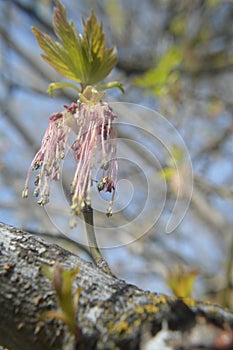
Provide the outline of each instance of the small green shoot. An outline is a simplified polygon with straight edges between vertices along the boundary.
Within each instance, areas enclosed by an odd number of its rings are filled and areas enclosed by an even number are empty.
[[[73,294],[72,288],[72,284],[79,271],[78,266],[74,269],[68,270],[64,270],[60,264],[56,264],[54,268],[49,267],[46,265],[42,265],[42,270],[45,275],[52,281],[53,286],[55,290],[58,303],[60,309],[59,311],[55,310],[48,311],[42,314],[41,319],[46,319],[46,318],[59,320],[63,322],[67,325],[69,330],[72,334],[76,335],[77,329],[77,323],[76,318],[77,314],[79,297],[82,290],[82,288],[78,288]]]
[[[185,298],[190,297],[193,291],[195,281],[198,274],[198,271],[195,269],[190,270],[186,270],[181,266],[177,266],[177,267],[170,271],[169,272],[167,278],[167,283],[170,288],[176,297],[180,297]]]

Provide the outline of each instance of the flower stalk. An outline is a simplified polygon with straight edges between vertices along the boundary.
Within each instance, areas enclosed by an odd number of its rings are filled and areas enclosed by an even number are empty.
[[[97,266],[107,273],[111,275],[113,275],[111,270],[107,262],[106,261],[103,257],[98,247],[98,246],[95,233],[94,223],[93,214],[93,210],[91,206],[86,205],[83,209],[83,214],[85,222],[86,229],[88,240],[89,248],[91,255]]]

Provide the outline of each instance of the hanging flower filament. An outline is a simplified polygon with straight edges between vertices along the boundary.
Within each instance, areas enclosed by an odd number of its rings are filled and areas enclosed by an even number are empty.
[[[56,113],[51,116],[49,124],[47,129],[42,140],[41,147],[35,156],[29,168],[28,174],[26,180],[24,189],[22,195],[24,198],[28,196],[29,180],[32,170],[40,170],[39,174],[36,177],[34,183],[36,187],[34,191],[34,196],[36,197],[40,196],[38,200],[38,204],[43,205],[47,204],[49,200],[50,188],[50,182],[53,180],[60,180],[61,164],[61,160],[64,158],[67,139],[70,128],[65,125],[64,120],[63,113]]]
[[[77,161],[77,165],[74,177],[71,185],[72,201],[71,208],[76,217],[84,207],[91,205],[91,188],[93,181],[93,170],[100,166],[102,174],[102,178],[100,182],[97,186],[98,190],[101,183],[103,183],[103,179],[108,179],[102,187],[102,191],[105,187],[106,192],[113,193],[107,211],[108,216],[112,214],[112,209],[118,173],[118,168],[116,156],[116,132],[112,125],[112,120],[117,117],[112,111],[108,104],[101,101],[98,104],[91,106],[85,103],[80,103],[73,115],[79,127],[79,130],[75,141],[72,146],[72,150]]]
[[[91,189],[93,182],[93,170],[99,167],[101,168],[102,177],[97,187],[99,191],[105,190],[111,194],[111,198],[107,212],[107,216],[112,215],[112,210],[118,173],[118,166],[116,156],[116,132],[112,125],[112,121],[117,117],[107,103],[100,101],[97,104],[93,105],[78,101],[78,103],[72,103],[71,106],[65,106],[66,110],[61,113],[53,114],[50,118],[50,122],[43,138],[40,150],[37,153],[30,166],[23,193],[23,198],[28,196],[29,179],[32,170],[38,170],[39,172],[35,179],[35,185],[34,196],[39,197],[38,204],[43,205],[47,204],[49,200],[50,188],[51,181],[60,179],[61,175],[61,162],[68,150],[67,138],[71,130],[75,133],[75,140],[71,146],[71,150],[77,163],[75,172],[71,187],[71,196],[72,200],[71,207],[74,217],[78,216],[83,208],[91,205]],[[76,224],[76,220],[72,220],[72,226]]]

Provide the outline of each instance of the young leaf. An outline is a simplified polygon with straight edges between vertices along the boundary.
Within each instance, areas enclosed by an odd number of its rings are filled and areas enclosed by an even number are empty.
[[[53,94],[54,90],[62,88],[70,88],[74,89],[78,93],[80,93],[80,89],[77,88],[77,86],[71,83],[61,82],[54,83],[56,82],[52,83],[51,83],[48,88],[47,91],[50,97],[53,97]]]
[[[79,271],[79,267],[69,270],[64,270],[60,264],[56,264],[54,268],[48,267],[46,265],[42,265],[42,270],[49,279],[51,280],[55,290],[58,302],[60,309],[59,311],[53,310],[46,312],[41,315],[41,319],[49,318],[56,319],[60,320],[66,323],[71,333],[75,334],[77,326],[76,321],[76,315],[78,307],[78,302],[79,298],[82,288],[78,288],[73,294],[72,288],[72,284]]]
[[[67,78],[75,81],[79,83],[81,82],[81,78],[80,73],[76,71],[71,67],[69,66],[70,62],[70,58],[69,58],[65,49],[57,42],[48,35],[43,33],[38,29],[33,27],[32,30],[37,40],[39,45],[43,50],[45,54],[41,55],[43,59],[62,75]]]
[[[88,82],[89,85],[93,85],[103,80],[110,72],[116,64],[117,60],[117,57],[115,48],[105,49],[105,36],[101,25],[99,25],[95,16],[94,11],[92,11],[90,16],[86,23],[83,19],[84,28],[83,33],[83,39],[82,41],[84,52],[86,56],[89,63]]]
[[[178,68],[182,61],[182,53],[179,47],[171,46],[157,62],[155,67],[148,70],[143,76],[139,77],[134,80],[135,85],[148,90],[152,89],[155,95],[159,96],[166,92],[166,88],[170,83],[174,84],[178,80],[179,76]]]
[[[83,36],[78,33],[72,21],[68,22],[65,8],[59,0],[56,0],[56,7],[54,11],[53,24],[54,31],[59,41],[56,41],[48,35],[33,27],[32,29],[40,47],[44,52],[41,57],[56,70],[65,77],[79,83],[82,91],[88,85],[96,85],[106,78],[117,62],[117,56],[115,48],[105,48],[106,41],[102,26],[98,23],[93,10],[86,22],[83,19]],[[57,84],[49,87],[49,91],[51,95],[54,89],[62,87]],[[122,90],[121,84],[113,84],[112,87],[118,87]]]
[[[168,273],[167,282],[168,286],[170,287],[173,292],[175,296],[185,298],[190,297],[193,290],[195,281],[198,274],[198,270],[194,269],[186,271],[182,266],[177,266],[179,267],[175,268]]]
[[[111,82],[100,84],[97,86],[98,91],[99,90],[104,90],[116,87],[120,89],[122,93],[124,93],[124,89],[122,84],[120,82],[114,81],[115,82]]]
[[[80,82],[82,82],[86,79],[85,75],[86,66],[87,62],[85,62],[85,58],[82,51],[82,46],[81,37],[78,33],[72,21],[68,22],[66,16],[66,12],[65,7],[61,4],[59,0],[56,2],[57,6],[54,11],[53,24],[54,31],[56,35],[60,41],[61,45],[66,53],[66,58],[65,58],[67,65],[71,71],[76,72],[77,76],[79,76]]]

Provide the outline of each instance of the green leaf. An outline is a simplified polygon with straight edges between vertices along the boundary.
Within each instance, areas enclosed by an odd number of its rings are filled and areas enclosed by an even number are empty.
[[[114,67],[117,61],[117,56],[115,48],[105,48],[105,36],[101,25],[99,25],[96,18],[93,9],[91,14],[86,23],[83,19],[84,30],[83,31],[82,42],[83,52],[87,60],[88,64],[88,69],[87,76],[86,85],[94,85],[103,80],[110,72]]]
[[[85,58],[82,51],[82,41],[81,37],[78,33],[72,21],[68,22],[66,16],[66,11],[64,6],[58,1],[56,1],[57,6],[54,11],[53,24],[54,31],[59,40],[64,52],[66,53],[65,57],[65,61],[71,72],[75,72],[79,79],[79,82],[83,82],[85,79]]]
[[[100,84],[97,86],[98,91],[99,90],[104,90],[108,89],[113,88],[115,87],[120,89],[122,93],[124,93],[124,89],[122,84],[120,82],[114,81],[116,82],[111,82]]]
[[[158,176],[161,178],[163,178],[168,181],[172,179],[175,174],[177,173],[177,169],[179,168],[181,164],[184,160],[184,154],[182,150],[179,146],[175,145],[173,145],[172,148],[171,153],[169,157],[167,162],[168,166],[163,168],[162,170],[158,172]]]
[[[186,271],[182,266],[178,266],[172,270],[168,273],[167,282],[168,286],[170,287],[173,292],[175,296],[185,298],[190,297],[192,293],[194,286],[195,281],[198,274],[198,271],[194,269],[192,270]]]
[[[53,82],[55,83],[51,83],[48,88],[47,91],[50,97],[53,97],[53,94],[54,90],[64,88],[71,88],[75,90],[76,92],[80,93],[80,89],[75,85],[71,83],[63,82],[55,82],[57,83]]]
[[[46,312],[41,315],[41,319],[48,318],[58,319],[66,323],[72,333],[75,334],[76,326],[76,314],[78,306],[78,302],[79,298],[82,288],[78,288],[73,294],[72,290],[72,286],[73,282],[79,271],[79,267],[69,270],[64,270],[61,265],[57,264],[52,268],[42,264],[42,270],[47,277],[52,281],[56,294],[60,310],[61,311],[51,310]]]
[[[79,83],[81,82],[80,72],[74,70],[73,67],[70,67],[70,59],[65,49],[57,42],[48,35],[43,33],[39,30],[33,27],[32,29],[40,47],[42,48],[45,54],[41,55],[43,59],[62,75],[67,78],[75,81]]]
[[[177,167],[183,162],[184,158],[184,154],[182,150],[179,146],[175,145],[173,145],[172,148],[172,152],[170,157],[168,161],[169,166],[174,168]]]
[[[166,92],[166,87],[169,82],[175,83],[179,77],[179,74],[177,70],[178,66],[181,64],[182,58],[182,53],[180,49],[175,46],[171,46],[165,53],[158,61],[155,68],[148,70],[143,76],[139,77],[134,80],[135,85],[147,89],[153,89],[154,95],[161,95],[165,90]]]
[[[164,178],[164,179],[169,181],[173,176],[176,172],[176,169],[168,167],[163,168],[160,172],[159,170],[158,174],[159,178]]]
[[[41,57],[56,70],[66,78],[73,80],[81,85],[81,91],[88,85],[95,85],[104,80],[117,63],[117,55],[115,47],[105,48],[106,41],[102,26],[98,23],[93,10],[86,22],[83,20],[84,29],[82,35],[78,33],[72,21],[68,22],[65,8],[59,0],[56,0],[56,7],[54,11],[53,24],[54,31],[59,41],[56,41],[48,35],[33,27],[32,29],[40,47],[44,52]],[[57,84],[50,86],[49,91],[51,96],[55,88],[65,87],[66,86]],[[118,87],[123,90],[120,84],[116,84],[111,87]],[[67,85],[66,87],[71,87]]]

